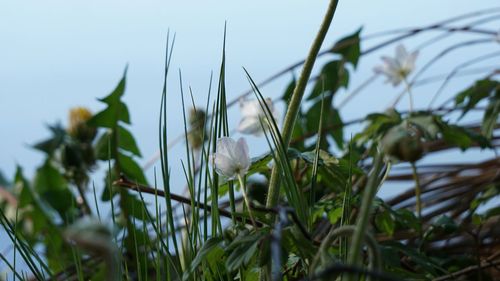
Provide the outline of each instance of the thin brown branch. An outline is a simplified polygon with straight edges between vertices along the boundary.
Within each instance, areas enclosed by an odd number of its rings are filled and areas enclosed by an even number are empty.
[[[144,193],[165,197],[165,192],[161,190],[147,186],[138,184],[131,181],[122,175],[120,178],[113,183],[114,185],[124,187],[128,189]],[[188,205],[193,205],[196,207],[212,212],[212,207],[203,203],[195,201],[191,201],[189,198],[173,193],[169,193],[172,200]],[[222,208],[218,208],[218,211],[221,216],[228,218],[232,217],[230,212]],[[236,219],[241,222],[245,222],[245,218],[243,216],[236,214]],[[256,221],[257,226],[262,226],[265,224],[259,221]]]

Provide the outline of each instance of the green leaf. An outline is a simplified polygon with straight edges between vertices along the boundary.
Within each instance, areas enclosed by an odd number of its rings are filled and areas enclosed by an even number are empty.
[[[323,92],[327,92],[331,97],[340,87],[347,87],[349,80],[349,73],[345,66],[343,61],[335,60],[326,64],[323,68],[320,74],[312,91],[307,100],[311,100],[316,98],[320,96]],[[317,130],[317,124],[316,127]]]
[[[37,169],[36,174],[34,181],[34,187],[36,191],[42,193],[53,190],[64,190],[68,188],[67,182],[61,174],[56,168],[51,165],[50,161],[46,161],[41,167]]]
[[[325,98],[325,107],[323,113],[323,128],[327,129],[326,132],[332,136],[337,146],[342,149],[344,144],[343,133],[343,124],[338,111],[334,108],[328,105],[333,101],[331,97]],[[316,132],[318,129],[318,125],[320,121],[321,115],[321,100],[313,104],[309,109],[306,114],[306,127],[309,132]],[[322,134],[321,146],[320,147],[324,149],[328,149],[327,134]]]
[[[492,199],[496,199],[497,196],[500,195],[500,185],[491,184],[489,187],[485,188],[483,192],[482,192],[470,203],[470,207],[471,211],[475,211],[478,207],[488,202]]]
[[[355,135],[353,142],[363,144],[377,139],[384,135],[388,130],[402,122],[401,115],[396,110],[391,110],[384,113],[369,114],[366,119],[369,123],[367,127],[361,132]]]
[[[379,230],[380,230],[390,236],[394,235],[395,223],[394,219],[388,211],[384,210],[383,212],[378,213],[375,217],[375,224]]]
[[[32,146],[36,149],[44,152],[49,155],[52,155],[58,147],[60,147],[63,143],[66,136],[66,132],[59,122],[58,124],[52,126],[48,126],[49,130],[52,132],[52,136],[48,139],[38,143]]]
[[[389,241],[384,243],[384,245],[389,247],[399,252],[400,252],[409,257],[409,260],[414,262],[421,267],[424,272],[433,276],[437,276],[437,271],[445,271],[438,264],[428,257],[423,253],[418,252],[412,248],[399,242],[395,241]]]
[[[34,190],[39,193],[42,199],[49,203],[51,207],[58,211],[62,218],[66,220],[67,213],[71,207],[77,205],[65,179],[56,168],[51,165],[49,161],[46,161],[43,166],[37,169],[34,181]]]
[[[14,185],[21,189],[19,197],[19,208],[22,208],[32,203],[34,200],[32,193],[30,189],[31,188],[26,178],[24,177],[22,168],[19,166],[17,166],[15,175],[14,180]]]
[[[462,127],[454,125],[449,125],[445,124],[444,126],[441,126],[441,131],[443,135],[444,140],[448,143],[457,146],[463,150],[465,150],[475,143],[476,141],[481,148],[491,147],[491,146],[488,140],[482,136],[474,132]]]
[[[117,177],[114,170],[112,168],[111,172],[107,171],[106,174],[104,182],[104,186],[103,190],[101,194],[101,200],[105,202],[109,201],[112,198],[117,194],[118,194],[117,189],[117,187],[113,186],[112,182],[112,179],[116,179]]]
[[[458,106],[464,106],[462,113],[462,117],[471,109],[475,107],[480,101],[486,98],[492,94],[492,91],[496,90],[499,87],[500,83],[496,81],[487,79],[483,79],[478,81],[472,86],[459,93],[455,98],[455,104]]]
[[[439,117],[426,113],[417,113],[408,118],[408,121],[413,124],[417,126],[421,131],[425,133],[425,135],[433,139],[436,138],[440,130],[438,125],[436,122],[436,118],[440,118]]]
[[[499,216],[500,214],[500,207],[494,207],[496,208],[492,208],[486,211],[484,215],[485,219],[486,220],[490,218],[495,216]]]
[[[327,214],[327,216],[329,220],[332,225],[335,225],[342,216],[343,212],[343,211],[342,207],[341,207],[330,210]]]
[[[126,201],[125,205],[129,207],[127,209],[129,212],[129,214],[140,220],[147,220],[147,219],[152,216],[146,213],[147,207],[143,201],[139,200],[138,197],[128,193],[127,192],[125,197],[122,195],[120,200],[126,200]]]
[[[259,171],[266,170],[268,169],[268,165],[271,160],[272,160],[272,155],[269,153],[267,153],[263,155],[257,157],[251,158],[251,163],[248,174],[252,174]]]
[[[3,172],[0,171],[0,186],[10,186],[10,183],[6,178],[3,173]]]
[[[498,98],[493,98],[495,99],[491,99],[490,103],[489,103],[487,108],[485,111],[481,128],[481,130],[483,134],[486,138],[491,139],[493,134],[493,132],[497,124],[498,114],[499,116],[500,110],[500,99]]]
[[[102,134],[98,140],[95,145],[95,148],[96,158],[100,160],[105,160],[114,159],[115,157],[114,152],[115,151],[109,147],[112,145],[112,130],[108,130]]]
[[[115,128],[119,120],[129,124],[130,124],[129,112],[127,107],[121,100],[125,90],[126,80],[126,75],[127,69],[125,69],[122,79],[116,87],[111,94],[106,97],[98,100],[108,105],[108,107],[102,111],[94,115],[87,123],[91,126],[98,127]]]
[[[248,245],[240,246],[233,251],[229,256],[226,261],[226,265],[227,269],[231,272],[236,270],[243,266],[248,264],[253,256],[254,256],[258,248],[259,243],[258,242],[254,242],[254,243]]]
[[[87,123],[91,126],[109,128],[114,128],[118,121],[122,121],[130,125],[130,119],[128,109],[123,102],[120,101],[116,104],[109,104],[107,108],[93,116]]]
[[[285,91],[282,97],[282,99],[288,106],[288,104],[290,100],[294,90],[296,86],[296,80],[294,76],[291,82],[290,82]]]
[[[143,184],[147,185],[147,181],[141,168],[131,157],[127,156],[122,153],[119,153],[117,161],[118,161],[122,172],[131,180],[138,183],[139,184]]]
[[[214,256],[222,257],[218,255],[213,255],[214,252],[218,252],[223,254],[223,250],[220,243],[224,240],[220,237],[212,237],[214,238],[209,238],[198,252],[194,260],[190,264],[188,270],[184,272],[182,280],[188,281],[192,273],[198,268],[201,263],[205,261],[210,262],[221,262],[221,260],[214,259]],[[211,259],[207,258],[211,255]]]
[[[413,212],[412,212],[407,209],[399,209],[393,213],[396,219],[396,223],[401,225],[403,227],[409,229],[419,230],[421,227],[420,222]]]
[[[300,108],[298,114],[292,133],[292,141],[290,145],[295,148],[300,150],[304,150],[305,149],[305,145],[306,123],[305,125],[306,118],[304,114]]]
[[[133,136],[128,130],[121,126],[118,126],[118,132],[119,146],[120,148],[130,152],[135,155],[140,157],[141,155],[140,151]]]
[[[360,34],[362,30],[362,27],[352,34],[345,37],[336,42],[332,48],[330,52],[342,55],[343,59],[348,62],[350,62],[355,69],[357,67],[358,61],[361,53],[360,48]]]
[[[435,232],[437,230],[442,231],[446,233],[453,233],[458,230],[458,226],[453,219],[448,216],[444,215],[442,215],[431,225],[435,228]]]
[[[239,233],[239,234],[225,250],[227,251],[231,251],[226,261],[226,266],[229,271],[234,271],[238,269],[242,266],[247,265],[255,254],[257,250],[260,243],[261,239],[265,234],[261,232],[254,233],[249,235],[248,231],[243,231]]]

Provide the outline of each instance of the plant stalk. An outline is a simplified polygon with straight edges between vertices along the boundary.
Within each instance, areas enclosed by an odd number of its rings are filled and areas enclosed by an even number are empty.
[[[249,200],[247,194],[245,182],[243,178],[240,174],[238,174],[238,178],[242,192],[246,207],[247,207],[250,219],[254,227],[257,228],[257,225],[254,219],[251,208]]]
[[[349,265],[356,266],[360,263],[360,254],[362,247],[362,242],[366,232],[372,208],[372,203],[378,189],[379,182],[378,177],[382,168],[384,154],[378,153],[374,158],[372,171],[364,191],[360,208],[359,216],[357,220],[353,237],[350,244],[347,262]],[[350,273],[345,280],[352,281],[356,279],[356,275]]]
[[[300,76],[293,93],[285,117],[282,133],[285,148],[288,148],[297,116],[300,109],[300,105],[315,62],[323,42],[329,29],[331,23],[337,7],[338,0],[331,0],[328,7],[322,23],[314,41],[313,42],[306,59]],[[275,206],[279,198],[279,191],[280,187],[278,179],[279,175],[277,166],[275,166],[272,171],[266,205],[269,208]]]
[[[422,216],[421,214],[422,210],[421,195],[421,189],[419,177],[418,175],[416,166],[414,162],[411,162],[411,165],[414,179],[415,183],[415,187],[416,207],[416,211],[418,220],[420,221]]]

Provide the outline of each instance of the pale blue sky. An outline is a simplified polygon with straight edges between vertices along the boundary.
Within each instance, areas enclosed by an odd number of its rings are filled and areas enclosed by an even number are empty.
[[[199,105],[204,103],[210,72],[219,68],[224,21],[228,23],[227,56],[227,80],[228,94],[232,99],[249,87],[241,67],[246,66],[257,82],[305,56],[323,15],[327,1],[225,1],[0,1],[0,133],[0,170],[11,178],[17,163],[26,168],[27,175],[31,176],[35,166],[41,163],[41,155],[27,146],[49,135],[43,124],[65,121],[68,109],[74,106],[87,106],[96,111],[103,108],[95,99],[107,95],[117,83],[126,64],[129,64],[128,83],[125,99],[131,112],[134,133],[145,158],[149,158],[158,149],[157,126],[166,34],[168,29],[177,34],[172,69],[182,69],[185,83],[191,86]],[[417,1],[386,0],[374,1],[350,0],[340,2],[331,30],[325,42],[326,46],[363,25],[365,34],[402,27],[422,26],[444,18],[476,10],[498,6],[498,0],[467,1],[463,0]],[[398,93],[380,80],[374,91],[345,110],[345,116],[356,117],[364,115],[370,109],[381,109]],[[172,138],[180,133],[180,99],[178,94],[177,77],[174,70],[169,107]],[[371,74],[372,68],[384,52],[392,56],[393,46],[360,61],[360,69],[351,81],[351,89],[358,85]],[[289,76],[261,90],[267,95],[274,97],[281,95]],[[182,154],[172,154],[172,165],[178,166]],[[233,111],[232,125],[236,126],[239,117],[237,111]],[[488,26],[500,28],[498,19]],[[458,58],[451,56],[448,63],[454,63]],[[447,68],[443,67],[434,71],[439,74]],[[407,47],[411,47],[415,41],[407,41]],[[432,54],[420,56],[430,58]]]

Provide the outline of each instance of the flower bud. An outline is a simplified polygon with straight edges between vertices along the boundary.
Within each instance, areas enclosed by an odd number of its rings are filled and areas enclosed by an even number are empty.
[[[88,143],[92,141],[96,135],[96,128],[88,125],[87,122],[92,116],[92,113],[87,109],[83,107],[75,107],[70,110],[69,115],[69,125],[67,130],[69,135],[75,139],[83,143]]]
[[[418,160],[423,156],[424,152],[423,145],[418,132],[416,128],[407,126],[406,124],[401,124],[390,129],[384,136],[381,143],[385,153],[390,156],[402,161],[414,162]]]
[[[190,131],[188,135],[188,140],[191,145],[194,149],[199,149],[203,145],[205,132],[205,128],[206,114],[203,110],[191,108],[188,119]]]

